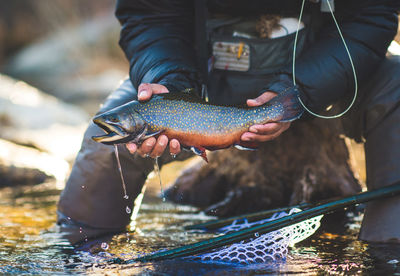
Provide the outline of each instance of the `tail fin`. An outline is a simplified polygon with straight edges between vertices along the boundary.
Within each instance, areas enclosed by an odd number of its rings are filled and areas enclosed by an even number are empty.
[[[299,98],[298,100],[299,94],[299,92],[296,86],[293,87],[289,89],[288,89],[281,93],[277,96],[273,98],[270,102],[272,105],[275,104],[283,105],[283,112],[282,117],[277,121],[282,122],[288,122],[293,121],[301,117],[304,111],[304,109],[300,103]]]

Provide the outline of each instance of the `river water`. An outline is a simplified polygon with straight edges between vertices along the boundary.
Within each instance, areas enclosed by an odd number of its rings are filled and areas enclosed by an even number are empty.
[[[0,189],[0,274],[49,274],[54,275],[77,274],[136,275],[254,275],[277,274],[299,274],[306,275],[325,274],[346,275],[363,274],[386,275],[400,275],[400,246],[392,245],[379,246],[358,241],[356,238],[362,216],[361,212],[351,211],[327,220],[322,220],[322,228],[310,238],[291,249],[287,259],[278,263],[269,263],[246,266],[230,264],[202,263],[188,260],[174,260],[145,263],[119,264],[116,258],[128,260],[141,254],[182,245],[214,236],[214,234],[183,230],[184,225],[200,222],[210,218],[198,214],[195,208],[163,202],[157,195],[160,189],[148,189],[136,222],[136,227],[132,224],[126,232],[97,241],[88,241],[81,250],[76,250],[62,236],[55,225],[56,215],[56,205],[60,191],[53,181],[33,186]]]

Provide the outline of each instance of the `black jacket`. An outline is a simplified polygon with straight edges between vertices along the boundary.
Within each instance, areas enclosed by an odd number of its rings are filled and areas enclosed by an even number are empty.
[[[117,0],[116,15],[122,25],[120,44],[130,62],[130,78],[136,89],[141,82],[150,82],[163,84],[171,90],[182,90],[188,87],[199,87],[199,78],[195,47],[194,1],[186,0]],[[301,90],[301,96],[313,110],[319,110],[354,92],[353,74],[348,58],[329,13],[320,16],[319,26],[313,43],[307,47],[296,61],[296,78]],[[385,56],[388,46],[397,32],[397,13],[400,9],[400,0],[335,0],[336,16],[351,53],[357,73],[358,82],[361,86],[374,71],[378,64]],[[268,13],[297,16],[300,10],[301,0],[253,0],[249,1],[225,0],[208,0],[207,5],[210,13],[223,13],[234,15],[255,15]],[[277,73],[277,78],[281,85],[273,85],[275,91],[291,84],[291,65],[287,68]],[[307,13],[317,5],[307,1],[305,12]]]

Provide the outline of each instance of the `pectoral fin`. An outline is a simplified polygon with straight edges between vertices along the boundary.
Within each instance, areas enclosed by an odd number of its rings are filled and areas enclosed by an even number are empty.
[[[161,130],[159,131],[151,132],[147,132],[145,137],[142,138],[145,139],[146,139],[157,135],[161,133],[163,131]]]

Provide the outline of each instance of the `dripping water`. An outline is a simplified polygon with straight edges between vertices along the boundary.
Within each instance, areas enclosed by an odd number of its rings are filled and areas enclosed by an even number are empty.
[[[127,200],[130,197],[127,194],[126,184],[124,180],[124,178],[122,172],[122,168],[120,162],[118,148],[119,147],[115,144],[114,143],[115,154],[117,162],[118,168],[120,175],[122,183],[122,187],[123,187],[124,194],[123,198]],[[127,214],[130,214],[131,212],[131,208],[130,210],[129,206],[126,206],[126,210],[125,210]]]
[[[158,157],[155,158],[154,167],[154,172],[158,175],[160,186],[160,190],[162,199],[165,203],[166,200],[162,184],[160,172],[158,161]]]
[[[120,162],[118,148],[119,147],[115,144],[114,143],[115,154],[117,162],[118,168],[122,182],[122,185],[124,193],[124,199],[128,199],[130,197],[127,195],[127,191],[126,186],[122,172],[122,168]]]

